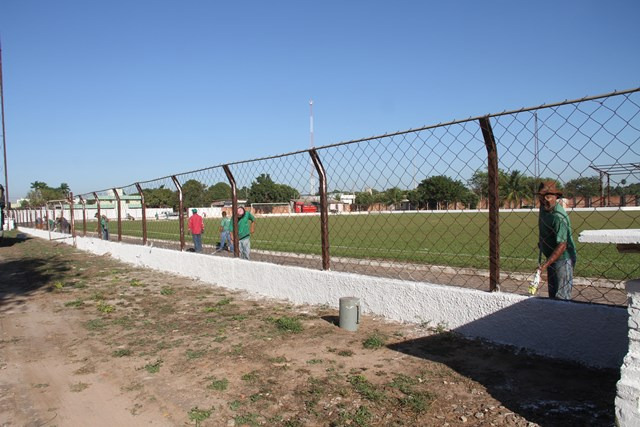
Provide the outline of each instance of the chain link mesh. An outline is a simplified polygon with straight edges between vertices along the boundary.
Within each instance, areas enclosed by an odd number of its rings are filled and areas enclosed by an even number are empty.
[[[220,248],[221,213],[232,216],[234,182],[237,202],[256,217],[256,232],[251,238],[251,259],[332,270],[488,290],[491,265],[490,257],[488,156],[485,137],[476,118],[342,143],[284,155],[218,166],[122,187],[117,190],[121,201],[121,237],[123,241],[180,249],[191,248],[187,222],[193,208],[204,218],[204,253],[219,256],[233,256]],[[626,304],[623,282],[640,274],[640,254],[621,254],[615,246],[580,243],[577,236],[584,230],[640,228],[640,88],[630,91],[487,116],[498,148],[499,202],[500,290],[525,294],[539,261],[537,187],[542,180],[553,180],[564,193],[563,204],[570,217],[578,255],[574,279],[573,300],[618,305]],[[77,198],[74,206],[77,234],[86,226],[87,235],[101,236],[97,209],[109,219],[111,236],[116,233],[117,201],[113,189],[81,195],[84,205]],[[14,215],[21,223],[32,223],[43,213],[18,211]],[[321,209],[327,210],[325,225]],[[539,294],[547,296],[545,286]]]

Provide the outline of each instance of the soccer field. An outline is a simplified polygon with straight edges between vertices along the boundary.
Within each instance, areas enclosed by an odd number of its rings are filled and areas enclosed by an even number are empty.
[[[489,269],[489,235],[488,214],[484,212],[453,213],[443,212],[425,212],[379,213],[359,215],[333,215],[329,217],[330,252],[332,256],[402,261],[425,264]],[[570,213],[578,254],[575,276],[621,280],[640,276],[640,254],[620,254],[614,245],[584,244],[577,242],[578,233],[586,229],[640,228],[640,211],[617,211],[575,211]],[[321,254],[320,216],[293,216],[257,217],[256,232],[252,239],[252,247],[256,249],[303,254]],[[537,212],[500,212],[500,262],[502,271],[533,272],[537,266],[538,259],[537,240]],[[179,221],[148,220],[147,227],[149,239],[179,241]],[[219,239],[218,227],[219,219],[207,218],[205,222],[204,244],[215,244]],[[141,221],[122,221],[123,235],[142,237]],[[117,235],[117,223],[112,221],[110,227],[111,235]],[[77,230],[81,230],[81,223],[76,223]],[[88,224],[89,228],[95,227],[95,222]],[[190,246],[189,235],[185,239]],[[188,229],[185,223],[185,234]]]

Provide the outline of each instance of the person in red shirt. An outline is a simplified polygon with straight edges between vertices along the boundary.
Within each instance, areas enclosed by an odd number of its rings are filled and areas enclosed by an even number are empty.
[[[202,241],[201,236],[204,231],[204,227],[203,218],[197,214],[197,209],[193,208],[192,211],[192,215],[189,219],[188,223],[188,227],[193,239],[195,252],[200,254],[202,251]]]

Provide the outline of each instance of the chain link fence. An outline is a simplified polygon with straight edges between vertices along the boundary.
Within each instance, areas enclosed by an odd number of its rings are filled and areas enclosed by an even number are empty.
[[[620,254],[615,246],[578,243],[578,234],[583,230],[640,228],[640,88],[627,91],[463,120],[264,158],[232,163],[73,197],[75,233],[182,250],[192,250],[189,221],[194,211],[204,219],[203,252],[215,256],[238,256],[238,248],[222,245],[223,215],[232,220],[234,242],[238,241],[237,207],[243,207],[255,217],[256,232],[251,237],[251,259],[276,263],[473,288],[526,294],[529,283],[539,263],[537,189],[541,181],[553,180],[565,196],[561,200],[570,217],[578,254],[572,300],[617,305],[626,305],[625,281],[640,275],[640,254]],[[33,224],[27,217],[32,209],[12,211],[20,224]],[[547,296],[544,286],[539,295]]]

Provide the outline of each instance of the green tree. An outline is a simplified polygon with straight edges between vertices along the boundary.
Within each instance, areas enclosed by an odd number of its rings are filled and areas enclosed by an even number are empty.
[[[406,197],[406,191],[402,190],[397,187],[393,187],[384,191],[381,195],[381,201],[387,205],[393,205],[395,209],[398,209],[401,203]]]
[[[469,191],[461,181],[451,179],[449,177],[440,175],[427,178],[422,181],[416,189],[415,199],[419,207],[431,209],[438,209],[444,203],[469,201]]]
[[[501,193],[501,199],[506,202],[510,208],[522,207],[522,199],[526,197],[530,194],[530,189],[528,185],[527,177],[518,170],[514,170],[505,177],[500,193]]]
[[[275,203],[288,202],[299,197],[299,192],[288,185],[275,183],[271,178],[269,174],[260,174],[253,183],[249,191],[248,203]]]
[[[191,179],[182,184],[183,202],[183,206],[188,207],[201,207],[205,206],[205,192],[206,186],[200,182],[193,179]]]
[[[600,181],[599,177],[592,176],[594,177],[584,177],[573,179],[567,182],[565,186],[565,197],[583,197],[585,198],[599,196],[600,192]]]
[[[223,182],[219,182],[207,188],[205,195],[205,200],[209,203],[216,201],[223,200],[227,200],[231,199],[232,195],[231,186],[228,184]]]
[[[145,203],[147,207],[154,208],[168,208],[177,209],[179,205],[179,201],[177,192],[164,188],[164,186],[154,189],[145,189],[143,193],[144,193]]]

